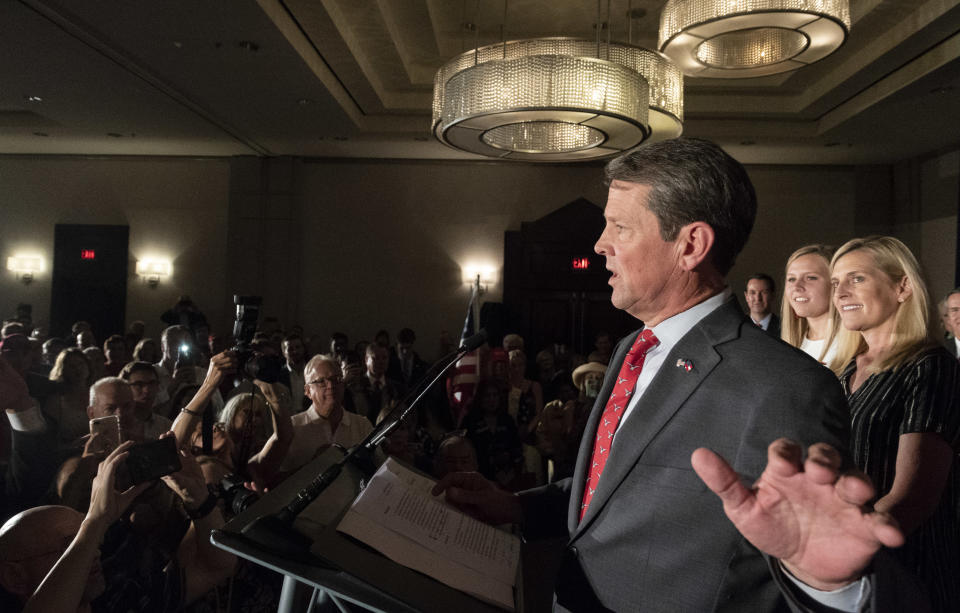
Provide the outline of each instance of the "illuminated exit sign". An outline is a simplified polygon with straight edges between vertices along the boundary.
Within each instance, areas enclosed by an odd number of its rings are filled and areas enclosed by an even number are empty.
[[[590,265],[589,258],[585,257],[581,257],[579,258],[573,258],[572,263],[572,270],[588,270]]]
[[[82,260],[95,260],[95,250],[91,249],[82,249],[80,256]]]

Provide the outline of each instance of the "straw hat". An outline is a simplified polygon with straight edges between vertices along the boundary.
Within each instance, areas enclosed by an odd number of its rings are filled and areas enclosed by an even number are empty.
[[[573,383],[579,390],[582,386],[584,377],[589,373],[594,372],[600,373],[602,377],[605,373],[607,368],[604,364],[597,362],[587,362],[576,368],[572,374]]]

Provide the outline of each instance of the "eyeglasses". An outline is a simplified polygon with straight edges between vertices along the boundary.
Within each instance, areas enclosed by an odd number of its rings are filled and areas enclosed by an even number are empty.
[[[342,376],[334,375],[330,377],[320,377],[314,380],[307,383],[307,385],[316,385],[321,387],[325,387],[328,383],[331,387],[341,383],[343,380]]]

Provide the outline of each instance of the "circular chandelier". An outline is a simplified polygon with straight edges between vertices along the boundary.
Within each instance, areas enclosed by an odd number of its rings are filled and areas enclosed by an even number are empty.
[[[676,63],[684,73],[691,76],[729,78],[757,77],[794,70],[824,58],[842,45],[851,27],[849,0],[668,0],[661,14],[659,49]]]
[[[664,56],[644,48],[623,44],[557,37],[504,42],[477,48],[450,59],[437,73],[434,80],[432,133],[443,143],[461,150],[502,159],[542,161],[586,160],[611,156],[635,146],[649,138],[659,139],[679,136],[682,130],[683,104],[683,73]]]

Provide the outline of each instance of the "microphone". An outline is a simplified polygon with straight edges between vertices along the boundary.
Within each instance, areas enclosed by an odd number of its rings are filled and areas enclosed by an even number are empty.
[[[487,338],[487,330],[481,329],[478,333],[463,340],[460,348],[443,357],[432,365],[421,379],[393,409],[388,416],[369,433],[363,441],[353,447],[339,460],[315,478],[278,512],[258,517],[241,529],[241,534],[258,545],[275,553],[291,556],[301,556],[308,553],[312,540],[293,529],[293,522],[300,512],[316,500],[339,475],[346,463],[352,462],[370,475],[374,472],[369,469],[372,456],[377,445],[389,435],[417,405],[420,400],[455,362],[484,343]]]
[[[482,329],[477,333],[463,340],[458,350],[467,352],[475,350],[487,340],[487,333],[486,329]]]

